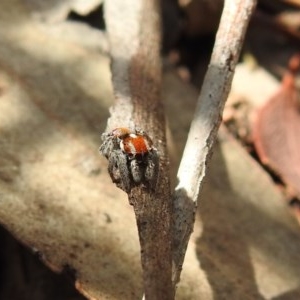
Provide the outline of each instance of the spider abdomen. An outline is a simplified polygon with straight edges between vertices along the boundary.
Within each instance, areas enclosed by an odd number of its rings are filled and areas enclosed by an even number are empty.
[[[121,141],[120,146],[121,148],[126,154],[131,155],[143,155],[149,152],[152,148],[152,142],[147,136],[143,135],[130,134],[125,138]]]

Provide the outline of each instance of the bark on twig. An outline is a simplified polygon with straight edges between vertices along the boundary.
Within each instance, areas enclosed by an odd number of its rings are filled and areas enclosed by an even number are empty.
[[[129,201],[134,207],[139,234],[145,294],[145,299],[173,299],[174,295],[171,279],[172,262],[171,245],[171,203],[167,156],[166,152],[165,123],[160,96],[161,73],[160,54],[160,18],[158,1],[148,0],[110,0],[105,2],[105,16],[109,40],[111,48],[113,86],[116,102],[111,111],[111,117],[108,123],[108,130],[118,127],[132,127],[137,126],[145,131],[152,137],[154,144],[158,149],[160,157],[160,171],[156,190],[152,191],[138,186],[133,188],[129,194]]]
[[[173,214],[174,225],[173,246],[173,259],[174,263],[173,276],[173,283],[175,286],[179,279],[184,258],[189,238],[193,229],[195,212],[199,194],[206,171],[213,144],[216,139],[225,102],[229,92],[236,64],[238,60],[246,30],[251,16],[256,4],[256,0],[225,0],[224,7],[211,59],[198,100],[197,106],[188,137],[184,152],[177,175],[179,183],[176,188],[173,198],[174,213]]]

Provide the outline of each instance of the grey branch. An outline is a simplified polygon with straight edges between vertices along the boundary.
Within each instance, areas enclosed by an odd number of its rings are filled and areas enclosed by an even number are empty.
[[[171,235],[171,202],[168,166],[168,159],[166,153],[165,122],[161,101],[160,90],[161,78],[160,43],[160,22],[159,1],[147,0],[107,0],[105,4],[105,16],[110,46],[112,78],[115,96],[115,103],[111,110],[111,116],[108,123],[108,130],[118,127],[133,127],[137,126],[148,133],[153,140],[154,146],[158,149],[159,157],[159,176],[155,190],[143,188],[142,186],[133,186],[128,194],[130,203],[134,209],[139,235],[145,294],[146,299],[157,300],[161,299],[170,300],[174,298],[174,290],[171,279],[172,268]]]
[[[225,0],[224,7],[211,59],[204,81],[199,97],[194,117],[191,126],[184,152],[177,175],[179,184],[176,188],[173,198],[173,233],[173,261],[174,265],[173,272],[173,282],[174,286],[179,280],[180,275],[185,253],[190,236],[193,230],[195,212],[203,180],[205,176],[208,162],[212,152],[212,148],[217,136],[217,132],[221,122],[223,109],[230,89],[235,67],[239,57],[245,34],[249,21],[256,4],[256,0]]]

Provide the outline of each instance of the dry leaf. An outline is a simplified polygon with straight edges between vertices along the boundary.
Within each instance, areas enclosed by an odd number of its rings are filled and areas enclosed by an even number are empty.
[[[24,0],[25,4],[32,14],[39,19],[52,23],[59,22],[65,20],[69,13],[73,11],[80,15],[86,15],[92,12],[94,9],[102,4],[103,0],[56,0],[52,1],[36,0]]]
[[[300,63],[300,56],[294,56],[290,62],[290,70],[284,77],[282,85],[280,89],[258,113],[256,121],[254,125],[253,134],[254,143],[258,154],[262,162],[267,165],[272,169],[300,196],[300,141],[299,137],[300,127],[300,109],[299,94],[295,86],[295,82],[294,74]]]
[[[31,249],[39,252],[43,260],[55,270],[59,271],[65,268],[74,270],[77,288],[90,299],[129,300],[142,299],[142,284],[138,238],[133,212],[124,194],[113,186],[106,170],[108,164],[98,153],[100,134],[104,129],[112,99],[108,58],[79,44],[50,37],[25,13],[22,1],[3,0],[1,4],[6,9],[0,10],[0,90],[0,135],[0,222],[19,240]],[[183,268],[182,280],[179,285],[177,298],[181,300],[212,299],[256,299],[260,297],[273,298],[292,294],[299,300],[300,271],[296,262],[300,260],[300,232],[283,203],[281,194],[276,190],[268,176],[228,134],[220,134],[220,141],[213,158],[210,174],[197,215],[198,219]],[[173,74],[165,74],[164,88],[175,151],[182,150],[197,93],[194,89],[178,80]]]

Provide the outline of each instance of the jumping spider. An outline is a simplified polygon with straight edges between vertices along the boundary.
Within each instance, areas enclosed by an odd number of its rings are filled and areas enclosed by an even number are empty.
[[[159,165],[159,158],[156,147],[154,148],[153,143],[149,136],[144,131],[137,129],[132,130],[124,127],[119,127],[108,133],[103,133],[102,136],[103,143],[98,151],[108,159],[108,171],[114,183],[126,192],[129,192],[134,185],[143,184],[155,190],[158,175]]]

